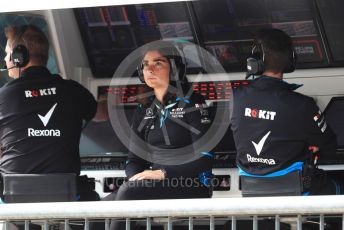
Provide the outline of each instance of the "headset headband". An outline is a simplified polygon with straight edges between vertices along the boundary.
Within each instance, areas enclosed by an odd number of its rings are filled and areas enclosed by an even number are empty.
[[[253,75],[258,75],[262,74],[265,70],[265,55],[266,55],[263,43],[260,39],[255,39],[253,43],[253,46],[251,51],[251,55],[247,60],[247,68],[246,79]],[[283,73],[290,73],[294,71],[295,70],[297,58],[294,50],[291,46],[288,52],[288,65],[283,69]]]
[[[179,47],[175,42],[169,41],[155,41],[144,45],[147,47],[143,47],[144,51],[145,51],[143,57],[147,52],[155,50],[159,52],[165,57],[168,59],[171,68],[170,75],[170,80],[173,81],[178,81],[184,82],[186,79],[186,66],[185,57],[183,53],[182,52],[182,48]],[[141,82],[145,83],[144,79],[143,70],[143,58],[137,68],[139,78]]]

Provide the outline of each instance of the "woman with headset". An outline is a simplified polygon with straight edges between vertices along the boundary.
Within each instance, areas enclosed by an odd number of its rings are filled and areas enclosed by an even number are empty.
[[[210,122],[204,100],[200,95],[193,93],[191,88],[185,76],[185,59],[173,42],[159,41],[145,46],[143,58],[138,70],[140,80],[153,90],[152,95],[139,105],[132,123],[131,137],[137,136],[147,144],[148,153],[130,152],[126,164],[126,173],[128,180],[119,189],[115,195],[115,200],[174,199],[189,198],[206,198],[211,196],[211,183],[212,155],[207,152],[202,152],[192,148],[193,144],[208,130]],[[111,229],[118,229],[118,222],[112,222]],[[133,143],[135,138],[130,138]]]

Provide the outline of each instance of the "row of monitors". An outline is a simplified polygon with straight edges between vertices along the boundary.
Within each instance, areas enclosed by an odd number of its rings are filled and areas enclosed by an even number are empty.
[[[237,87],[241,85],[248,85],[250,81],[241,80],[236,81],[218,81],[210,82],[212,81],[202,82],[198,82],[192,83],[192,87],[193,91],[203,96],[205,100],[212,101],[221,100],[226,99],[227,101],[230,97],[230,91],[232,87]],[[98,95],[114,95],[118,102],[127,104],[128,103],[139,103],[138,99],[142,93],[142,95],[152,90],[144,84],[139,84],[135,85],[129,85],[107,86],[98,86]]]
[[[127,148],[120,140],[113,128],[110,121],[109,120],[101,122],[96,122],[90,121],[83,131],[80,143],[80,152],[81,156],[86,156],[90,155],[95,156],[117,155],[121,155],[128,152]],[[212,151],[216,153],[235,153],[235,146],[231,129],[227,129],[227,130],[221,141],[218,144]],[[128,122],[130,123],[134,115],[137,110],[137,106],[130,104],[124,104],[115,108],[119,110],[124,110],[126,117],[126,121],[120,121],[123,122]],[[217,107],[213,106],[209,108],[210,121],[214,119],[213,118],[217,112],[221,112],[221,110],[217,110]],[[223,107],[220,109],[230,109],[227,107]],[[219,126],[221,124],[216,124]]]
[[[327,65],[329,60],[326,55],[324,38],[321,34],[315,11],[314,5],[308,0],[217,0],[215,4],[213,0],[203,0],[188,2],[172,2],[156,4],[142,4],[119,6],[112,6],[75,9],[75,13],[94,76],[99,77],[112,77],[116,69],[124,59],[134,50],[149,42],[164,39],[173,39],[193,42],[210,52],[223,66],[229,72],[245,70],[247,57],[251,54],[253,32],[261,28],[277,28],[285,31],[292,38],[300,67],[315,67]],[[196,48],[185,43],[183,51],[188,60],[187,66],[189,73],[197,73],[204,65],[204,56],[199,53]],[[342,46],[340,42],[344,35],[340,26],[336,29],[336,37],[329,46]],[[340,52],[333,48],[332,52],[336,60],[344,60],[344,55]],[[324,37],[331,39],[334,32],[327,31],[331,36]]]
[[[81,136],[80,151],[81,155],[105,155],[108,153],[112,153],[116,154],[129,151],[122,143],[114,131],[109,120],[102,122],[90,122],[83,131],[82,138]],[[127,120],[122,122],[131,122],[134,113],[139,102],[140,94],[144,94],[151,90],[144,84],[138,84],[134,85],[98,86],[98,98],[101,96],[114,96],[119,104],[116,108],[124,110]],[[240,80],[235,81],[219,81],[195,82],[191,84],[193,91],[203,96],[206,101],[212,102],[212,106],[209,108],[210,116],[215,116],[217,108],[222,109],[229,109],[226,103],[216,103],[214,102],[223,100],[228,101],[230,94],[231,88],[235,88],[244,85],[248,85],[250,81]],[[229,128],[220,142],[213,150],[213,152],[224,153],[235,153],[235,146],[232,133]]]
[[[87,127],[83,130],[80,147],[81,156],[93,155],[97,155],[101,156],[110,153],[126,153],[128,150],[121,142],[112,128],[110,121],[105,121],[103,122],[90,122]],[[329,103],[324,112],[328,124],[334,131],[337,137],[337,143],[340,150],[344,150],[344,97],[334,97]],[[230,88],[249,84],[249,81],[238,81],[231,84],[228,82],[207,82],[193,83],[194,91],[203,94],[206,100],[215,101],[221,101],[218,99],[224,99],[229,98]],[[100,94],[113,94],[123,99],[122,106],[118,106],[119,109],[123,109],[127,118],[127,122],[131,122],[132,117],[136,110],[137,104],[135,101],[130,101],[131,96],[138,92],[143,85],[134,85],[132,86],[102,86],[98,89]],[[218,144],[213,150],[214,153],[222,153],[235,154],[235,145],[230,127]],[[216,111],[221,105],[221,109],[228,109],[228,103],[219,104],[221,103],[213,103],[209,109],[210,111],[210,115],[214,115],[212,111]]]

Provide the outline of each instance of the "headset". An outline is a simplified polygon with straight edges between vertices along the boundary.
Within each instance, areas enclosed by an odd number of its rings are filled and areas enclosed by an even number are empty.
[[[170,69],[170,81],[179,81],[183,83],[186,81],[186,63],[185,56],[183,52],[182,45],[176,44],[176,45],[169,41],[155,41],[153,47],[153,44],[149,42],[150,48],[145,51],[147,52],[152,50],[156,50],[160,52],[163,48],[165,52],[163,55],[168,59],[171,68]],[[144,68],[143,64],[143,60],[142,60],[137,68],[138,76],[141,82],[145,83],[144,79],[143,68]],[[155,49],[154,47],[160,47]],[[177,79],[174,78],[176,75]]]
[[[246,79],[253,75],[259,75],[263,73],[265,69],[264,58],[265,60],[265,52],[264,47],[261,41],[259,40],[254,40],[253,46],[251,52],[251,56],[247,58],[247,68]],[[293,48],[291,48],[289,52],[289,60],[288,65],[284,68],[283,73],[290,73],[294,71],[296,67],[297,57]]]
[[[20,45],[15,46],[10,54],[10,61],[12,62],[13,66],[9,68],[7,66],[5,61],[4,64],[0,71],[7,71],[14,68],[18,68],[25,67],[29,61],[29,53],[27,48],[23,45],[22,45],[18,44]]]
[[[13,65],[12,67],[8,68],[5,61],[3,66],[0,70],[1,71],[7,71],[14,68],[20,68],[25,67],[28,63],[30,59],[29,56],[29,52],[25,45],[19,44],[12,49],[12,50],[9,58]],[[20,41],[20,40],[26,31],[28,27],[29,26],[26,25],[19,27],[19,30],[16,41]]]
[[[29,52],[26,46],[21,44],[18,44],[13,48],[11,53],[10,56],[10,61],[12,61],[13,65],[18,68],[25,67],[28,63],[30,58],[29,57]],[[17,40],[20,41],[22,37],[28,28],[28,26],[26,25],[20,27],[18,36]]]
[[[14,66],[19,68],[24,67],[28,64],[29,60],[29,52],[27,48],[23,45],[22,45],[18,44],[20,45],[15,46],[12,51],[10,55],[10,62],[11,60]]]

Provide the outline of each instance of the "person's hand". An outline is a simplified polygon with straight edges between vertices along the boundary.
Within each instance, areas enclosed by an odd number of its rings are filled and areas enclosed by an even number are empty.
[[[317,152],[319,152],[319,147],[315,146],[309,146],[308,150],[309,148],[309,152],[310,150],[313,154],[314,160],[313,164],[316,165],[317,165],[319,159],[319,155],[318,157]]]
[[[319,148],[316,146],[309,146],[308,150],[309,149],[312,153],[315,153],[319,151]]]
[[[136,174],[129,179],[129,181],[141,180],[148,179],[157,180],[161,180],[165,179],[165,175],[163,171],[161,170],[146,170],[144,171]]]

